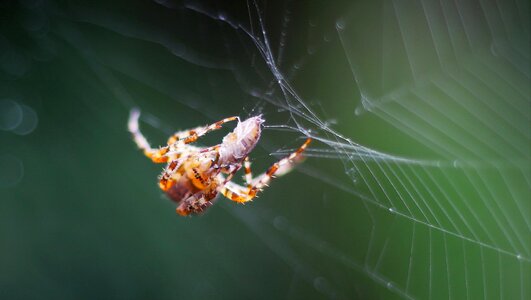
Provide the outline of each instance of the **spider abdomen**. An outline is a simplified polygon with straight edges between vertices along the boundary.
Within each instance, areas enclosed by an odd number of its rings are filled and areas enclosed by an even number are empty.
[[[261,125],[264,121],[259,115],[248,119],[242,122],[239,122],[235,129],[228,135],[224,138],[219,150],[220,156],[220,162],[223,164],[236,162],[240,162],[244,158],[253,150],[260,138],[261,132]]]

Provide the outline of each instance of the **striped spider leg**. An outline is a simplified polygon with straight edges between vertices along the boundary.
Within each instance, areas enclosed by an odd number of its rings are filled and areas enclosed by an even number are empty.
[[[137,109],[133,109],[130,113],[128,124],[128,128],[129,132],[133,135],[133,139],[136,144],[144,153],[144,155],[151,159],[155,163],[165,163],[169,160],[166,154],[169,150],[168,146],[157,149],[152,148],[146,138],[144,137],[139,128],[139,122],[140,111]]]
[[[221,188],[220,192],[227,198],[235,202],[244,203],[250,201],[256,197],[257,193],[267,186],[271,179],[277,176],[281,176],[291,171],[296,164],[301,159],[301,155],[313,139],[307,138],[305,142],[297,150],[286,157],[276,162],[264,173],[254,178],[252,176],[251,165],[247,156],[244,161],[246,188],[233,182],[228,182],[223,186]]]

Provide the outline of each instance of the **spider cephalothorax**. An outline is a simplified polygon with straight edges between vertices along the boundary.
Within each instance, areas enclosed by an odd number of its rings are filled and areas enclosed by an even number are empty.
[[[281,175],[287,173],[299,159],[300,155],[311,141],[310,137],[298,150],[287,157],[273,164],[265,173],[253,178],[251,172],[249,155],[256,145],[261,135],[261,126],[264,121],[261,116],[252,117],[242,122],[238,117],[227,118],[210,125],[189,130],[177,132],[168,139],[167,146],[156,149],[152,148],[139,130],[138,121],[140,114],[138,110],[131,110],[128,127],[136,143],[154,163],[168,163],[159,179],[159,187],[173,200],[178,204],[177,213],[181,215],[197,214],[202,212],[211,205],[219,192],[231,200],[242,203],[252,200],[268,183],[274,175]],[[238,121],[236,128],[230,133],[224,137],[222,143],[211,147],[201,148],[190,145],[200,137],[211,131],[221,128],[223,124],[232,121]],[[246,186],[242,186],[231,181],[234,174],[244,165]]]

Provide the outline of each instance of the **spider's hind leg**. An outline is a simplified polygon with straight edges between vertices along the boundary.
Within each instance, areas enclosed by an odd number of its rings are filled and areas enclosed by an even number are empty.
[[[249,179],[250,171],[250,163],[247,158],[244,162],[246,171],[246,181],[248,185],[246,188],[231,182],[227,182],[220,191],[225,197],[235,202],[244,203],[252,200],[257,194],[260,191],[265,187],[275,175],[281,176],[292,170],[300,156],[313,139],[308,138],[303,145],[300,146],[295,152],[273,164],[266,172],[254,179]]]
[[[220,191],[221,194],[230,200],[240,203],[244,203],[250,201],[254,198],[256,197],[256,192],[254,192],[250,189],[231,182],[229,182],[225,185],[224,185]]]
[[[247,155],[244,160],[244,170],[245,174],[244,178],[248,188],[251,188],[252,186],[253,179],[252,176],[251,163],[249,158]]]
[[[253,186],[250,188],[259,190],[266,186],[269,182],[274,176],[281,176],[291,171],[297,162],[301,160],[301,155],[310,143],[311,143],[312,139],[308,137],[306,140],[297,150],[286,157],[273,164],[266,172],[253,179]]]

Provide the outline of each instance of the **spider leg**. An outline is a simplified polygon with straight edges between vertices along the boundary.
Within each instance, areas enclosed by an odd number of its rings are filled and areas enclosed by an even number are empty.
[[[195,132],[200,131],[200,130],[205,128],[204,126],[200,126],[193,129],[189,129],[181,131],[179,131],[170,136],[167,141],[167,145],[169,145],[173,144],[178,141],[180,141],[184,139],[189,136],[190,136],[191,132]]]
[[[267,171],[253,180],[253,187],[250,189],[261,189],[268,184],[271,179],[275,176],[280,176],[284,175],[293,169],[293,167],[302,159],[301,155],[313,139],[307,138],[306,140],[297,150],[286,157],[273,164]]]
[[[176,213],[182,216],[187,216],[191,214],[199,214],[203,212],[208,208],[213,205],[213,201],[212,201],[215,197],[217,193],[207,193],[201,192],[190,196],[186,199],[182,200],[178,207],[176,209]]]
[[[143,151],[146,156],[156,163],[164,163],[168,161],[168,157],[164,155],[169,151],[169,147],[164,147],[157,149],[152,148],[148,142],[139,129],[138,119],[139,121],[140,111],[137,109],[132,109],[130,113],[128,124],[129,131],[133,136],[133,138],[137,146]]]
[[[233,201],[242,203],[250,201],[255,197],[259,191],[266,187],[269,182],[274,175],[283,175],[290,171],[294,166],[297,160],[301,158],[301,153],[305,150],[312,139],[308,138],[303,145],[300,146],[295,152],[275,163],[263,174],[250,182],[252,183],[247,182],[248,185],[247,189],[241,186],[231,182],[227,182],[221,189],[220,191],[224,196]],[[248,166],[250,171],[250,163]],[[247,181],[247,175],[245,180]]]
[[[247,155],[244,160],[244,167],[245,177],[244,177],[248,188],[250,188],[252,185],[252,176],[251,163],[249,158]]]
[[[233,116],[219,121],[209,125],[208,126],[198,127],[194,129],[180,131],[171,136],[167,141],[168,145],[173,144],[178,141],[183,141],[184,144],[194,143],[198,138],[212,131],[222,128],[222,125],[228,122],[239,120],[239,117]]]
[[[248,155],[244,160],[244,165],[245,177],[244,177],[247,184],[247,188],[250,188],[252,185],[252,178],[251,165]],[[231,181],[236,172],[241,168],[241,166],[237,167],[233,166],[225,171],[229,174],[228,175],[225,179],[222,178],[221,182],[223,182],[223,186],[224,185]],[[243,187],[239,186],[241,189],[245,189]]]
[[[227,182],[221,189],[220,192],[221,194],[230,200],[241,203],[244,203],[250,201],[255,197],[256,197],[256,193],[253,195],[249,193],[250,189],[231,182]]]
[[[227,172],[227,178],[221,181],[223,185],[231,181],[234,176],[239,170],[241,167],[241,165],[231,165],[223,172]]]
[[[175,171],[179,168],[182,163],[183,159],[172,160],[167,166],[162,173],[159,178],[159,188],[165,192],[169,190],[175,183],[175,179],[171,177],[175,174]]]

